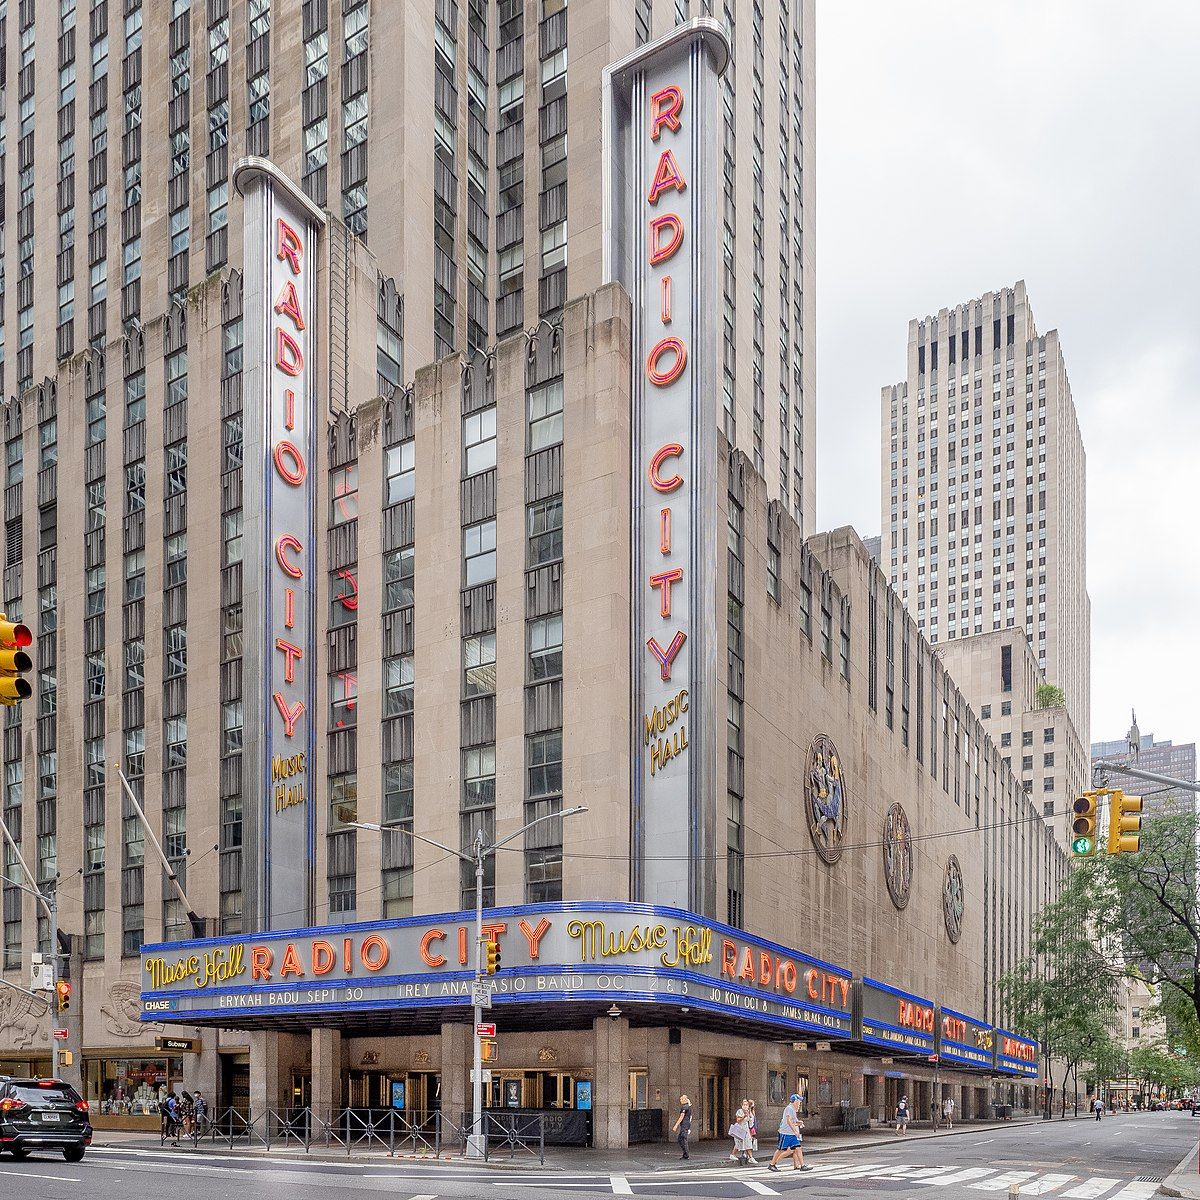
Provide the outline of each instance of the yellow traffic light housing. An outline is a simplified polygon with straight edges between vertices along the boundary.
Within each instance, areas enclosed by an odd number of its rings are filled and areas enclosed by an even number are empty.
[[[480,1040],[480,1061],[483,1063],[494,1063],[497,1059],[497,1054],[496,1050],[497,1044],[494,1039],[484,1038]]]
[[[59,979],[56,984],[57,1004],[57,1008],[59,1012],[66,1012],[70,1010],[71,989],[71,985],[68,981]]]
[[[1089,857],[1095,854],[1097,838],[1097,792],[1085,792],[1074,800],[1072,807],[1072,835],[1071,850],[1076,857]]]
[[[1110,855],[1140,852],[1140,843],[1141,813],[1143,801],[1141,796],[1129,796],[1118,790],[1111,793],[1107,850]]]
[[[0,614],[0,704],[14,706],[32,695],[32,684],[23,675],[32,670],[32,660],[25,650],[34,641],[30,629],[22,623],[8,621],[4,614]]]
[[[498,941],[494,939],[489,939],[485,948],[485,974],[490,975],[496,974],[501,965],[501,949]]]

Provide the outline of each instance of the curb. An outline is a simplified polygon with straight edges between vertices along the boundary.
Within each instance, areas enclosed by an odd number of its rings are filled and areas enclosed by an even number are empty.
[[[1183,1188],[1180,1183],[1184,1177],[1189,1175],[1200,1180],[1196,1171],[1191,1171],[1187,1169],[1196,1157],[1197,1153],[1197,1147],[1193,1146],[1160,1186],[1159,1192],[1170,1197],[1182,1197],[1186,1200],[1191,1200],[1200,1196],[1200,1190]]]

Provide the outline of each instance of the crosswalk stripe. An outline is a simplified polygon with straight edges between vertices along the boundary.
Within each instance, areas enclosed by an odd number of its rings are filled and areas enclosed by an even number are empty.
[[[1006,1191],[1011,1183],[1022,1183],[1034,1177],[1038,1173],[1034,1171],[1008,1171],[987,1179],[966,1185],[975,1190],[988,1191]]]
[[[621,1174],[614,1174],[609,1177],[613,1195],[633,1195],[634,1193],[625,1175]]]
[[[779,1196],[781,1193],[766,1185],[758,1182],[743,1179],[739,1181],[753,1193],[759,1195],[764,1195]]]
[[[1079,1185],[1063,1193],[1064,1200],[1095,1200],[1121,1181],[1116,1178],[1092,1177]]]
[[[1020,1191],[1022,1195],[1041,1195],[1052,1191],[1073,1180],[1077,1176],[1070,1174],[1061,1174],[1047,1173],[1034,1181],[1021,1187]]]
[[[1112,1196],[1109,1200],[1148,1200],[1158,1192],[1159,1184],[1150,1182],[1134,1181]]]
[[[830,1172],[826,1177],[830,1179],[850,1179],[872,1174],[886,1169],[887,1164],[868,1164],[848,1167],[842,1167]]]
[[[993,1168],[966,1168],[952,1175],[936,1177],[927,1181],[934,1186],[943,1186],[963,1184],[986,1177],[995,1173]]]

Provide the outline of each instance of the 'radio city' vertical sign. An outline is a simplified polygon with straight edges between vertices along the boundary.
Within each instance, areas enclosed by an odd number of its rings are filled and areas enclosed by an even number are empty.
[[[233,181],[245,200],[243,315],[245,354],[243,405],[245,549],[243,572],[244,652],[243,692],[244,706],[243,777],[245,840],[243,891],[246,901],[248,928],[291,928],[312,920],[312,878],[315,843],[314,767],[317,634],[316,443],[317,270],[323,215],[270,161],[252,158],[238,163]]]
[[[605,278],[621,282],[632,300],[632,780],[632,892],[639,902],[677,905],[710,915],[715,903],[716,656],[717,402],[719,182],[718,87],[730,54],[727,38],[718,21],[699,17],[605,69]]]

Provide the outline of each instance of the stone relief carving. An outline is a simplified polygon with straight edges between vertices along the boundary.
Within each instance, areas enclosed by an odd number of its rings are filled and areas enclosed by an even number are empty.
[[[99,1010],[107,1032],[112,1037],[126,1039],[138,1038],[165,1031],[165,1025],[159,1022],[143,1022],[139,1020],[141,1010],[139,986],[131,980],[118,980],[109,987],[107,1002],[101,1005]]]
[[[48,1003],[7,987],[0,986],[0,1046],[14,1050],[44,1049],[49,1045],[50,1033],[50,1009]]]

